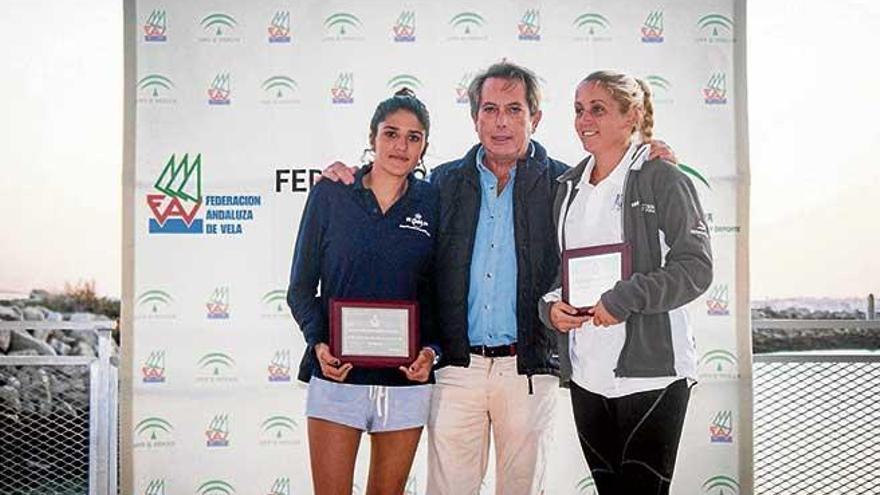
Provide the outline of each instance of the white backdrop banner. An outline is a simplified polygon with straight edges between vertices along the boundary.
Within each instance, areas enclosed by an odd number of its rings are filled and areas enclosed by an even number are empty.
[[[303,409],[306,387],[294,378],[305,343],[285,304],[285,289],[300,215],[315,174],[336,158],[356,165],[367,142],[369,120],[377,103],[405,85],[415,90],[430,110],[433,123],[427,168],[461,156],[477,139],[469,113],[466,87],[475,72],[505,58],[533,69],[542,78],[544,117],[535,136],[556,158],[574,165],[585,155],[573,129],[573,96],[576,83],[595,69],[617,69],[646,79],[653,89],[656,107],[655,135],[671,144],[699,191],[712,229],[715,264],[715,285],[689,307],[699,352],[700,380],[692,394],[673,486],[674,494],[734,495],[747,492],[750,455],[751,396],[748,345],[746,234],[748,171],[745,153],[743,61],[745,19],[733,0],[544,1],[290,0],[257,1],[205,0],[178,2],[139,0],[128,4],[127,43],[135,57],[128,79],[130,144],[127,258],[127,413],[123,427],[124,492],[140,495],[288,495],[312,493]],[[562,388],[546,494],[591,494],[595,491],[575,433],[567,392]],[[420,447],[406,494],[425,493],[426,448]],[[364,440],[357,466],[355,494],[364,491],[369,452]],[[492,466],[482,493],[494,493]]]

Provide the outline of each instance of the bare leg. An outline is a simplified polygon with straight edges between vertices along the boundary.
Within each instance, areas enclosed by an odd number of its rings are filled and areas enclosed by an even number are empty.
[[[350,495],[352,490],[355,462],[361,436],[361,430],[317,418],[308,418],[308,430],[309,446],[314,493],[318,495]]]
[[[399,431],[381,432],[371,434],[371,459],[367,491],[367,495],[398,495],[403,493],[423,428],[419,427]]]

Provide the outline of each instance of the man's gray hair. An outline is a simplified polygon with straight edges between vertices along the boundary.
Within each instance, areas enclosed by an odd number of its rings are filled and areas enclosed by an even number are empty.
[[[481,93],[485,81],[490,78],[497,78],[513,82],[519,82],[524,86],[529,110],[532,115],[536,114],[540,109],[541,92],[537,76],[531,70],[516,64],[505,61],[491,65],[488,69],[474,77],[469,86],[468,93],[472,118],[476,120],[481,102]]]

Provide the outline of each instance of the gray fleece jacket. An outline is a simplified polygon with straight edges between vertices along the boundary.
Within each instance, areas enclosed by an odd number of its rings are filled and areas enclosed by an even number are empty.
[[[626,338],[614,372],[617,377],[655,377],[676,375],[669,311],[691,302],[709,288],[713,275],[710,238],[696,190],[688,177],[675,166],[660,160],[650,160],[630,168],[624,183],[623,229],[624,241],[632,244],[632,276],[627,280],[621,280],[601,296],[601,301],[610,314],[620,321],[626,321]],[[554,220],[558,233],[559,219],[564,218],[577,192],[575,186],[580,180],[588,163],[587,159],[556,179],[563,184],[558,190],[554,203]],[[564,384],[570,379],[572,369],[569,353],[569,342],[567,333],[557,332],[561,378]],[[539,316],[546,326],[553,328],[549,316],[549,308],[555,300],[551,292],[539,301]],[[669,250],[663,259],[660,231]],[[561,266],[554,284],[555,289],[561,287]]]

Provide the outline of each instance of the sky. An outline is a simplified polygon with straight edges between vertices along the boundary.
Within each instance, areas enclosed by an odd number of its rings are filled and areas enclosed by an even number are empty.
[[[860,297],[880,291],[880,210],[872,200],[880,190],[880,169],[875,161],[880,150],[880,72],[874,52],[880,27],[880,3],[875,0],[754,0],[748,3],[748,83],[751,184],[750,273],[752,299],[791,297]],[[121,295],[121,196],[123,95],[122,2],[115,0],[80,0],[74,3],[42,0],[8,0],[0,4],[0,174],[2,241],[0,245],[0,292],[29,292],[32,288],[62,289],[65,283],[94,279],[99,295]]]

